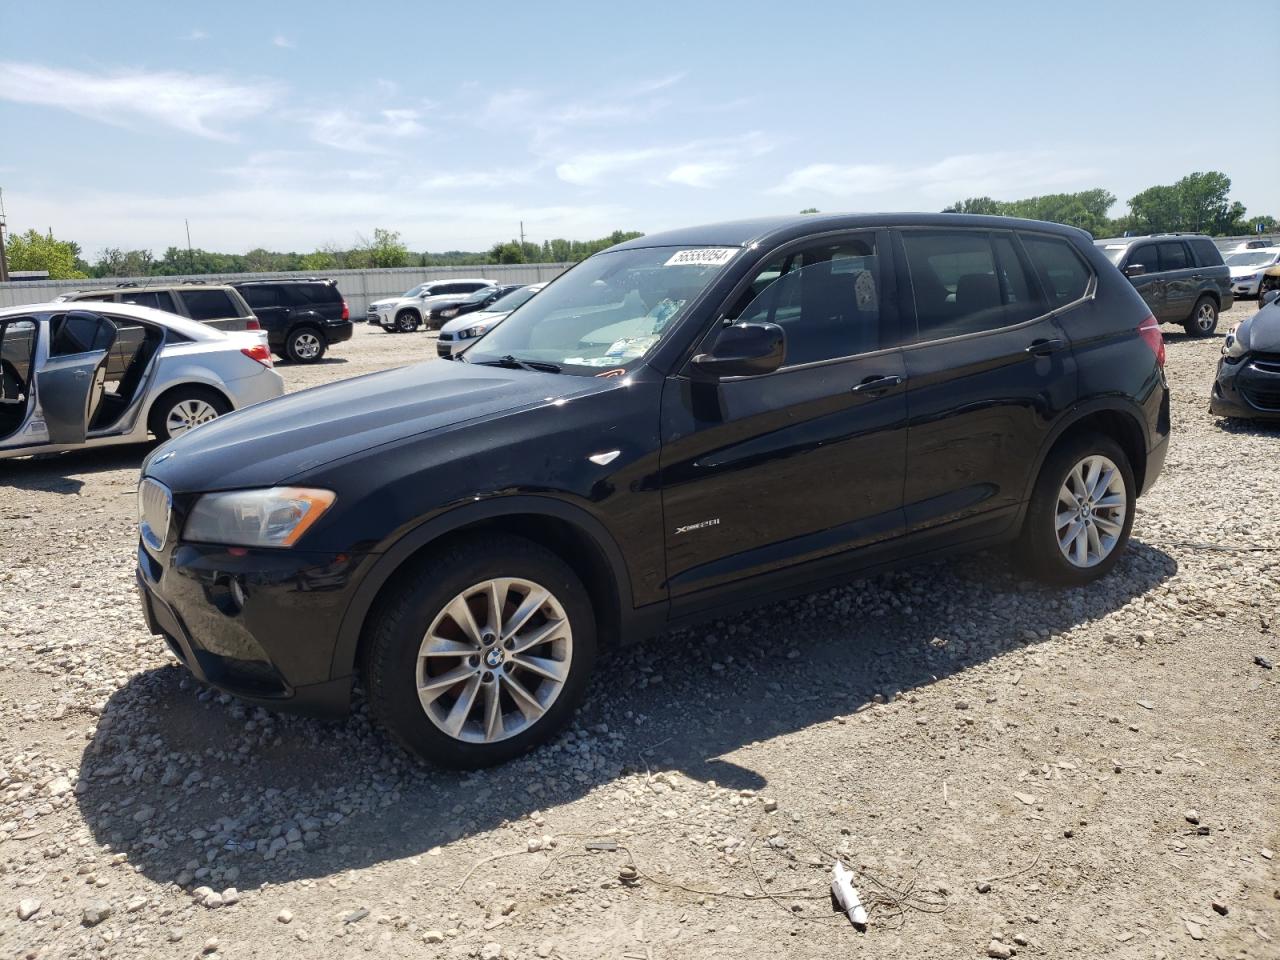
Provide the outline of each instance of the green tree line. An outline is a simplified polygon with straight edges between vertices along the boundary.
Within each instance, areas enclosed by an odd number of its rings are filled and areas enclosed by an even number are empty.
[[[398,232],[376,227],[370,237],[359,236],[353,246],[346,249],[330,244],[309,253],[279,252],[256,248],[240,255],[171,246],[158,258],[148,249],[104,248],[93,262],[85,261],[78,243],[56,240],[50,230],[44,235],[33,229],[10,236],[6,246],[10,271],[47,270],[51,279],[165,276],[190,276],[206,274],[299,271],[322,272],[331,270],[423,266],[454,266],[536,262],[575,262],[622,241],[642,236],[639,232],[615,231],[607,237],[584,241],[558,238],[537,243],[512,241],[497,243],[487,251],[410,252]]]
[[[1265,232],[1276,231],[1280,223],[1271,215],[1247,217],[1244,204],[1230,199],[1231,179],[1219,171],[1190,173],[1173,184],[1151,186],[1129,199],[1129,214],[1113,219],[1108,214],[1117,199],[1109,190],[1098,188],[1072,193],[1051,194],[1012,201],[999,201],[986,196],[967,198],[945,208],[944,212],[999,215],[1049,221],[1077,226],[1097,237],[1168,232],[1187,232],[1226,236],[1254,233],[1260,228]]]

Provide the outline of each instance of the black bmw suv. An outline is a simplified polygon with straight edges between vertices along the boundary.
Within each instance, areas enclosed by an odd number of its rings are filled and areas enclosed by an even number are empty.
[[[375,717],[408,748],[439,763],[473,767],[511,758],[556,732],[581,701],[598,648],[922,557],[1013,542],[1029,575],[1080,587],[1110,571],[1128,541],[1137,499],[1158,477],[1171,428],[1162,336],[1142,297],[1082,231],[1041,222],[947,215],[817,215],[725,223],[644,236],[591,257],[564,274],[450,364],[434,360],[297,393],[232,414],[157,448],[142,469],[137,575],[148,625],[199,678],[259,704],[331,714],[345,711],[359,670]]]
[[[330,345],[351,339],[353,331],[348,305],[332,279],[301,278],[280,278],[265,280],[238,281],[231,283],[246,300],[266,332],[271,350],[282,358],[295,363],[314,363],[322,359]]]

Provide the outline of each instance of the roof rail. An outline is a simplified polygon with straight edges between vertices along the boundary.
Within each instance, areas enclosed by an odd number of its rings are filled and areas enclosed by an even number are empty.
[[[335,282],[330,278],[326,278],[309,276],[305,277],[289,276],[284,277],[264,278],[259,278],[243,280],[235,280],[227,281],[228,284],[236,285],[262,283],[274,283],[294,281],[297,282]]]

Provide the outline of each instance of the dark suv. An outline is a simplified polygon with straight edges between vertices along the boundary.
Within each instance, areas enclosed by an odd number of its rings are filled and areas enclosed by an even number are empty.
[[[312,363],[320,361],[330,345],[351,339],[353,329],[348,306],[333,279],[283,278],[266,280],[239,281],[230,284],[238,290],[255,313],[268,336],[268,342],[273,352],[284,359],[297,363]]]
[[[478,340],[456,363],[427,362],[312,389],[221,418],[157,449],[143,466],[137,576],[149,625],[201,679],[259,704],[331,713],[347,710],[355,671],[361,670],[373,716],[414,752],[440,762],[471,767],[505,760],[544,740],[566,721],[582,697],[598,648],[920,558],[1014,542],[1022,572],[1076,588],[1107,574],[1125,549],[1138,498],[1161,473],[1170,426],[1162,335],[1141,297],[1081,230],[1025,220],[947,214],[801,216],[701,226],[635,239],[583,260]]]
[[[1220,251],[1209,237],[1197,235],[1165,234],[1151,236],[1102,239],[1094,241],[1105,256],[1129,278],[1159,321],[1181,324],[1190,336],[1200,337],[1209,336],[1216,330],[1219,312],[1231,308],[1233,299],[1230,269],[1225,265]]]

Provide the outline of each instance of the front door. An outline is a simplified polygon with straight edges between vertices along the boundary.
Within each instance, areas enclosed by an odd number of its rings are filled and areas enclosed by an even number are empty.
[[[1160,274],[1160,265],[1156,243],[1144,243],[1137,246],[1129,252],[1124,264],[1126,270],[1133,265],[1143,266],[1143,274],[1130,277],[1131,282],[1147,304],[1154,316],[1161,321],[1168,319],[1167,314],[1164,279]]]
[[[898,315],[883,247],[886,234],[862,231],[784,248],[763,258],[751,281],[732,297],[722,319],[777,323],[787,333],[784,367],[768,375],[704,382],[680,374],[666,381],[662,403],[662,477],[668,581],[673,598],[897,536],[903,529],[901,501],[906,448],[904,362],[898,343]],[[711,345],[719,326],[704,341],[703,350]]]
[[[1076,399],[1076,367],[1069,340],[1050,310],[1083,297],[1062,273],[1071,263],[1054,257],[1052,278],[1046,268],[1044,284],[1055,284],[1047,297],[1027,255],[1010,232],[974,230],[903,229],[900,235],[912,288],[917,328],[914,342],[903,350],[910,387],[907,397],[910,419],[904,506],[908,530],[919,531],[992,511],[1017,509],[1024,496],[1029,473],[1055,416]],[[1076,268],[1088,282],[1091,275],[1082,262]],[[1008,520],[1008,513],[993,515],[993,523]],[[1042,252],[1047,266],[1055,251]],[[1068,249],[1062,255],[1080,260]]]
[[[105,386],[107,356],[116,336],[115,324],[104,317],[84,311],[74,311],[53,317],[48,321],[49,341],[47,356],[36,377],[37,397],[47,426],[50,444],[84,443],[89,424],[102,398]]]

